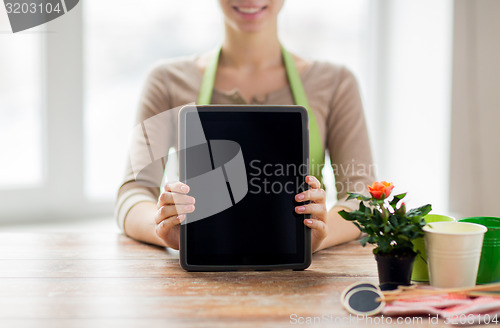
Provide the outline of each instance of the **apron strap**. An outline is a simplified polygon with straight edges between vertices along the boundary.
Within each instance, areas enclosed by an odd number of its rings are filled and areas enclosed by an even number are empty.
[[[218,61],[220,56],[221,48],[219,48],[215,54],[211,57],[205,69],[198,99],[198,104],[203,105],[210,105],[215,82],[217,67],[218,67]]]
[[[309,121],[310,166],[311,170],[311,174],[315,176],[321,183],[322,179],[322,174],[321,169],[324,162],[324,154],[321,137],[314,113],[310,108],[304,88],[293,58],[291,54],[282,46],[282,54],[288,79],[295,104],[301,106],[305,107],[308,113]],[[210,59],[205,70],[197,103],[201,105],[210,105],[214,87],[217,68],[221,50],[220,47],[215,54]]]

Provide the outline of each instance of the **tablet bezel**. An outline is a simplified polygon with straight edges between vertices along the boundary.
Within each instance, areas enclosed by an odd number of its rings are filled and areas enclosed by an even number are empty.
[[[309,141],[308,118],[307,110],[304,107],[295,105],[209,105],[188,105],[181,108],[178,115],[178,149],[186,149],[186,120],[187,114],[199,111],[208,112],[254,113],[265,112],[300,113],[302,124],[302,143],[303,163],[307,168],[307,175],[310,175],[309,162]],[[282,264],[242,265],[236,265],[232,264],[224,265],[208,265],[192,264],[188,263],[187,244],[187,230],[185,224],[181,224],[179,241],[180,251],[180,264],[183,269],[190,271],[222,271],[245,270],[280,270],[284,269],[303,270],[310,266],[312,258],[311,237],[311,229],[303,224],[304,238],[303,257],[304,261],[300,261]],[[178,160],[179,168],[180,180],[185,182],[185,152],[179,152]],[[303,215],[305,220],[310,215]]]

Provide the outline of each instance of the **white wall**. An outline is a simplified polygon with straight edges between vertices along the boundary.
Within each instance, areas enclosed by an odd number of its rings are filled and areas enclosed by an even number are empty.
[[[378,167],[378,179],[394,182],[396,186],[395,192],[408,192],[407,201],[409,207],[415,207],[429,203],[433,204],[433,213],[448,213],[449,141],[451,63],[453,4],[452,0],[386,0],[375,2],[374,14],[375,28],[372,48],[376,51],[373,55],[375,59],[373,63],[371,84],[373,88],[369,93],[368,103],[372,103],[375,109],[369,117],[371,137]]]
[[[500,217],[500,210],[498,205],[500,193],[500,47],[500,0],[455,0],[453,84],[453,102],[452,128],[450,190],[450,209],[460,216],[488,215]]]

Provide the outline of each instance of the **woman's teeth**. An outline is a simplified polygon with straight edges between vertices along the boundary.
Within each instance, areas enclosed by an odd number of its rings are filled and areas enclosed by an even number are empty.
[[[246,14],[254,14],[260,11],[266,7],[234,7],[240,12]]]

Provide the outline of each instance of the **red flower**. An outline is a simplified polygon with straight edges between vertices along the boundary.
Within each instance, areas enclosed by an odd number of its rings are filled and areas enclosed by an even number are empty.
[[[381,182],[375,182],[371,185],[373,186],[368,186],[370,194],[371,194],[373,198],[378,199],[384,199],[388,197],[392,191],[392,190],[395,186],[391,183],[384,181]]]

